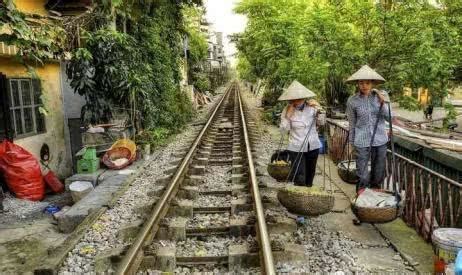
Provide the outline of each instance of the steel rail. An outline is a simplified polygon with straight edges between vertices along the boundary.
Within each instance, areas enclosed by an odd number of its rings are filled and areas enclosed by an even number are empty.
[[[238,97],[239,106],[246,149],[247,158],[249,167],[250,179],[251,190],[253,198],[254,204],[257,220],[257,225],[260,242],[259,243],[263,261],[262,266],[264,274],[271,275],[276,274],[274,264],[271,246],[265,219],[264,211],[259,190],[258,183],[255,170],[250,144],[245,116],[243,109],[242,101],[240,91],[237,85],[236,90]]]
[[[132,244],[124,257],[118,267],[117,274],[131,274],[135,272],[132,270],[133,265],[136,261],[138,256],[149,236],[152,236],[152,230],[159,222],[162,218],[164,212],[168,206],[181,179],[188,166],[191,159],[198,146],[207,130],[208,130],[224,100],[230,92],[235,84],[231,84],[226,92],[220,100],[213,111],[200,133],[196,138],[193,144],[179,166],[170,182],[163,193],[162,196],[156,204],[154,209],[151,215],[141,229],[134,243]]]

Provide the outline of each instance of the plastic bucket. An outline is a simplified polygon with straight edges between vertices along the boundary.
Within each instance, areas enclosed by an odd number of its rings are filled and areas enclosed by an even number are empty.
[[[432,238],[433,243],[436,256],[443,260],[446,264],[450,263],[454,263],[457,256],[458,251],[462,249],[462,229],[456,228],[440,228],[433,231]]]
[[[91,182],[85,181],[75,181],[70,184],[69,189],[74,202],[75,203],[82,199],[85,196],[93,190],[93,186]]]

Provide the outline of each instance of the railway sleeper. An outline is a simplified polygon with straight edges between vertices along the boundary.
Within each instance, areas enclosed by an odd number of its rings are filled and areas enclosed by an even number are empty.
[[[227,255],[207,256],[176,256],[177,249],[174,247],[160,247],[154,257],[146,257],[141,265],[144,267],[149,267],[166,272],[174,272],[177,267],[194,267],[206,265],[209,266],[227,266],[230,272],[236,271],[237,272],[243,268],[258,267],[260,264],[260,255],[257,248],[244,244],[238,245],[229,245]],[[276,261],[301,261],[306,260],[302,246],[294,244],[285,244],[282,250],[278,250],[273,252]],[[146,261],[151,261],[150,263],[146,263]]]

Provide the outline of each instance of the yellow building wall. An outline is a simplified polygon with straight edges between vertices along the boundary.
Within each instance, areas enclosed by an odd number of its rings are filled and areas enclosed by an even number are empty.
[[[13,0],[14,4],[15,4],[17,9],[25,13],[35,14],[44,15],[48,15],[48,11],[45,8],[46,0]]]
[[[412,89],[408,87],[404,87],[403,90],[404,97],[405,96],[412,96]]]
[[[66,151],[64,131],[65,123],[64,125],[63,101],[61,89],[61,72],[59,62],[49,63],[43,66],[35,68],[35,72],[41,80],[42,90],[44,97],[44,107],[48,110],[48,114],[45,118],[46,124],[46,133],[18,139],[14,139],[14,143],[17,144],[30,152],[39,160],[41,147],[45,142],[50,148],[50,155],[52,159],[50,163],[50,168],[62,178],[70,175],[72,171],[71,157]],[[9,78],[16,78],[20,77],[27,78],[31,78],[25,67],[21,64],[17,62],[12,58],[0,57],[0,72],[4,74]]]
[[[418,91],[418,101],[421,103],[419,104],[426,106],[429,101],[429,96],[428,89],[424,88],[419,88]]]

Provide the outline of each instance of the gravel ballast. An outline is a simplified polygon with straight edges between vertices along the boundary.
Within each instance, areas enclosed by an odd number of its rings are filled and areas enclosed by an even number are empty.
[[[73,272],[84,273],[94,272],[95,258],[98,254],[105,252],[111,249],[131,244],[121,240],[117,235],[120,229],[124,226],[132,223],[142,218],[141,214],[135,210],[151,199],[148,195],[151,191],[155,191],[159,189],[159,185],[156,185],[156,180],[165,176],[164,171],[171,167],[170,161],[175,160],[174,154],[178,148],[187,148],[191,145],[189,139],[195,137],[195,132],[203,127],[203,123],[197,123],[204,119],[214,104],[208,104],[198,116],[196,122],[185,128],[183,132],[175,137],[172,142],[165,147],[155,151],[151,156],[150,161],[146,164],[145,169],[134,181],[128,189],[118,200],[115,206],[107,211],[93,224],[73,250],[69,253],[59,271],[61,273]],[[220,95],[214,97],[214,103],[218,99]]]

